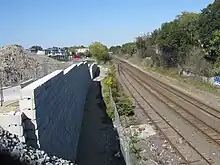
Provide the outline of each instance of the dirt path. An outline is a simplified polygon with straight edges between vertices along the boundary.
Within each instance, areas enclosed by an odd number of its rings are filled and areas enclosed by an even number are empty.
[[[78,165],[125,165],[123,158],[118,158],[114,155],[119,152],[119,145],[117,140],[117,133],[114,131],[112,122],[105,112],[105,105],[101,93],[101,87],[100,82],[94,81],[88,94],[86,106],[84,111],[84,115],[79,142],[76,163]]]

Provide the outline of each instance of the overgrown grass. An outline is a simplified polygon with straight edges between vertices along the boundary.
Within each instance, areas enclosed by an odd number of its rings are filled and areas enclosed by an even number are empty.
[[[185,77],[178,74],[178,70],[176,69],[157,68],[147,68],[150,69],[155,72],[157,72],[166,76],[168,76],[172,78],[174,78],[183,83],[187,84],[191,86],[195,86],[198,89],[205,90],[203,91],[208,91],[216,95],[220,96],[220,89],[216,87],[209,83],[203,82],[200,78],[196,77]]]
[[[95,60],[86,60],[88,64],[91,64],[95,62]]]
[[[112,107],[110,100],[112,94],[112,97],[115,102],[118,112],[120,116],[124,115],[127,116],[131,116],[134,114],[133,109],[132,103],[131,99],[127,96],[125,94],[121,88],[119,88],[116,79],[116,72],[115,67],[111,62],[108,72],[108,77],[106,77],[103,81],[103,89],[104,87],[103,93],[104,99],[107,109],[106,109],[108,116],[112,119],[114,119],[114,107]]]
[[[110,94],[110,89],[107,85],[103,83],[103,92],[102,90],[103,94],[104,101],[106,105],[106,112],[109,117],[113,120],[114,120],[114,113],[113,108],[110,102],[110,98],[111,92]]]
[[[220,96],[220,88],[218,88],[209,83],[206,83],[202,81],[202,80],[197,77],[186,77],[179,75],[178,68],[172,68],[156,67],[152,67],[152,63],[151,59],[142,59],[142,63],[139,58],[139,62],[138,63],[137,57],[132,57],[128,59],[128,61],[136,65],[140,66],[147,71],[151,71],[156,72],[162,75],[164,75],[168,77],[173,78],[177,80],[181,83],[188,85],[192,87],[194,87],[203,91],[206,91],[214,94],[218,96]]]

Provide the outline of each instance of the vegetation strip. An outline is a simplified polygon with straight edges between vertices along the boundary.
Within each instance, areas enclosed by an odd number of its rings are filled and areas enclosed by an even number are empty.
[[[133,110],[132,103],[131,99],[127,96],[125,94],[122,89],[118,86],[116,78],[116,72],[115,67],[111,62],[108,72],[108,77],[105,78],[103,82],[105,91],[104,92],[104,98],[107,108],[107,112],[110,118],[113,119],[114,119],[114,113],[110,106],[110,95],[109,97],[110,92],[109,89],[111,89],[112,96],[116,104],[117,109],[120,116],[124,116],[123,115],[127,116],[131,116],[134,114]],[[106,87],[108,88],[105,88]]]

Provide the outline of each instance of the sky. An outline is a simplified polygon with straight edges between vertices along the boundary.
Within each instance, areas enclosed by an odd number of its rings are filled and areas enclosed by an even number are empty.
[[[55,46],[89,45],[91,42],[98,41],[108,46],[122,44],[126,42],[132,41],[139,35],[152,31],[157,28],[159,28],[162,23],[170,21],[183,11],[199,12],[209,4],[213,2],[213,0],[0,0],[0,46],[12,44],[18,44],[27,48],[33,45],[39,45],[45,48]]]

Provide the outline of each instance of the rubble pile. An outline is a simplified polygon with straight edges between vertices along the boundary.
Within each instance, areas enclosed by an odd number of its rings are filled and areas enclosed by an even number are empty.
[[[31,78],[36,74],[36,70],[39,66],[39,63],[33,59],[30,55],[28,55],[25,49],[20,46],[16,45],[13,45],[9,46],[5,46],[0,48],[0,68],[2,72],[1,74],[1,78],[3,81],[3,86],[7,86],[15,84],[23,80],[27,80]]]
[[[37,149],[30,147],[25,144],[20,142],[17,136],[12,134],[0,127],[0,154],[3,155],[7,154],[14,158],[14,160],[16,160],[22,163],[23,164],[34,165],[38,164],[57,165],[74,165],[70,161],[59,158],[55,156],[50,156],[42,150]],[[3,159],[1,156],[1,163],[3,163],[4,165]]]
[[[38,79],[51,72],[58,69],[62,69],[61,66],[62,63],[58,61],[48,57],[44,55],[37,55],[25,49],[21,46],[17,45],[10,45],[6,46],[0,47],[0,75],[1,79],[3,82],[3,86],[8,86],[15,85],[33,78],[34,79]]]

